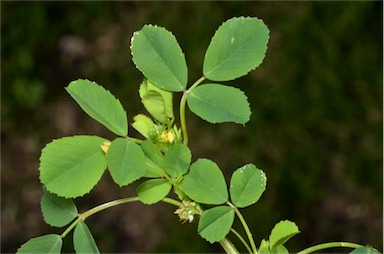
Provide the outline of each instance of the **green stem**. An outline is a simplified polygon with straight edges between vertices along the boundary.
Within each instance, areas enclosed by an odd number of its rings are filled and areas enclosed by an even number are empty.
[[[127,136],[126,138],[131,141],[136,142],[134,143],[140,144],[144,142],[145,141],[140,139]]]
[[[239,251],[235,248],[233,244],[228,238],[225,238],[219,242],[222,247],[225,251],[225,252],[229,254],[229,253],[232,254],[239,254]]]
[[[180,104],[180,121],[183,137],[183,142],[186,146],[188,143],[188,136],[186,124],[185,109],[187,99],[192,90],[197,86],[203,81],[205,80],[205,79],[204,75],[203,77],[199,78],[189,89],[185,91],[181,99]]]
[[[307,254],[318,251],[331,248],[340,248],[338,247],[352,248],[356,249],[357,248],[363,247],[362,245],[348,242],[331,242],[329,243],[325,243],[316,245],[303,250],[297,253],[298,254]]]
[[[250,254],[252,254],[252,250],[251,249],[245,240],[235,229],[231,228],[231,232],[236,235],[236,236],[243,244],[246,248]]]
[[[162,201],[169,204],[174,205],[178,207],[182,206],[182,203],[179,201],[169,198],[167,198],[167,197],[162,200]]]
[[[184,192],[180,187],[178,183],[173,180],[166,172],[166,171],[161,168],[155,164],[149,163],[147,161],[146,165],[151,167],[152,168],[169,182],[173,185],[175,192],[178,196],[180,200],[182,200],[186,199],[186,196]]]
[[[244,218],[240,212],[238,208],[228,201],[227,204],[233,208],[236,214],[240,220],[247,235],[247,236],[252,248],[252,252],[255,254],[257,254],[257,249],[251,232]]]
[[[136,195],[135,197],[130,197],[117,200],[111,201],[95,207],[79,215],[79,218],[82,218],[83,221],[90,216],[96,213],[109,208],[119,205],[127,203],[139,201],[139,199]]]
[[[64,238],[79,222],[83,221],[88,217],[96,213],[109,208],[119,205],[132,202],[139,201],[139,198],[137,196],[133,197],[125,198],[108,202],[95,207],[81,214],[79,214],[77,219],[62,233],[61,238]]]
[[[63,238],[79,223],[83,221],[90,216],[96,213],[109,208],[119,205],[132,202],[140,201],[138,197],[134,196],[135,197],[130,197],[116,200],[105,203],[90,209],[83,213],[78,215],[78,218],[74,221],[72,223],[61,235],[60,237]],[[174,205],[178,207],[182,205],[182,203],[178,201],[171,198],[170,198],[165,197],[162,201],[166,203]]]
[[[62,233],[60,237],[62,238],[66,238],[65,237],[79,222],[83,221],[82,219],[78,217],[75,221],[73,221],[71,225]]]

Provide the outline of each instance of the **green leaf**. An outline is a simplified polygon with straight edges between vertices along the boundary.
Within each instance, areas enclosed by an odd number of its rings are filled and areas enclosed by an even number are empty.
[[[147,159],[146,161],[147,167],[147,171],[145,175],[145,177],[162,177],[162,174],[160,174],[153,168],[157,168],[156,167],[161,169],[164,163],[164,159],[162,154],[160,150],[149,140],[145,140],[141,145],[141,148],[145,155]]]
[[[211,123],[233,122],[241,124],[244,124],[250,120],[251,111],[245,94],[239,89],[227,86],[216,84],[205,84],[199,86],[192,90],[187,100],[187,104],[191,111],[203,119]]]
[[[155,163],[160,166],[162,166],[164,162],[164,158],[163,155],[159,149],[149,140],[145,140],[140,146],[145,156],[151,160]]]
[[[133,118],[134,122],[133,124],[132,122],[132,127],[133,127],[141,134],[146,138],[149,138],[150,131],[154,128],[154,124],[152,120],[147,116],[142,114],[138,114]]]
[[[186,145],[182,144],[174,144],[168,149],[164,156],[165,169],[168,174],[173,177],[176,178],[185,174],[188,170],[189,164],[190,166],[192,156],[190,150]]]
[[[165,29],[166,28],[150,25],[145,25],[141,30],[134,33],[131,43],[131,49],[134,62],[136,66],[144,75],[150,81],[159,88],[169,91],[181,91],[185,89],[188,81],[188,71],[184,55],[174,35]]]
[[[19,254],[41,253],[44,254],[58,254],[61,252],[62,244],[63,243],[62,239],[59,235],[55,234],[50,234],[48,235],[41,236],[39,237],[33,238],[28,241],[19,248],[16,253]]]
[[[46,223],[52,226],[58,227],[62,227],[66,225],[70,222],[77,217],[78,213],[77,207],[75,205],[72,199],[66,199],[58,196],[49,192],[44,189],[44,193],[41,202],[41,209],[44,219]]]
[[[206,159],[200,159],[193,163],[190,168],[190,171],[185,177],[182,183],[182,187],[186,194],[193,200],[200,203],[207,204],[221,204],[225,203],[228,199],[228,193],[226,183],[222,172],[217,165],[213,161]]]
[[[174,118],[173,109],[173,95],[171,92],[163,90],[155,86],[149,81],[145,79],[140,86],[139,92],[142,102],[144,106],[151,115],[158,121],[162,123],[167,123]]]
[[[127,136],[128,130],[127,116],[125,111],[119,100],[114,97],[109,91],[96,83],[88,80],[79,79],[70,83],[66,89],[68,92],[86,113],[94,119],[102,124],[114,133],[120,136]]]
[[[257,202],[266,188],[266,183],[267,179],[265,173],[261,170],[256,168],[256,166],[252,164],[248,164],[238,169],[233,173],[230,184],[230,192],[232,203],[238,207],[243,208],[247,206],[251,205]]]
[[[148,205],[156,203],[160,201],[166,197],[170,191],[172,186],[166,179],[153,179],[143,182],[137,189],[138,197],[144,204],[148,204]]]
[[[349,253],[352,254],[377,254],[381,253],[377,250],[369,246],[363,246],[365,247],[360,247],[355,249],[351,252]]]
[[[147,166],[145,163],[146,158],[139,145],[132,141],[128,140],[124,138],[116,138],[112,143],[108,151],[107,157],[108,167],[110,172],[113,179],[119,186],[123,186],[127,185],[140,178],[144,176],[147,170]]]
[[[85,223],[81,222],[76,225],[73,235],[74,248],[77,254],[78,253],[100,253],[95,241],[89,229]]]
[[[201,237],[205,239],[211,243],[217,242],[225,238],[225,237],[229,232],[232,226],[234,219],[234,212],[232,208],[228,206],[219,206],[207,210],[203,212],[199,221],[198,228],[198,232],[201,236]]]
[[[271,249],[271,253],[274,254],[289,254],[289,252],[287,248],[285,246],[281,245],[277,245],[277,246]]]
[[[71,137],[65,137],[60,139],[54,140],[43,149],[40,159],[40,181],[46,188],[50,192],[66,198],[73,198],[82,196],[90,191],[98,182],[107,166],[105,153],[101,150],[102,143],[108,140],[95,136],[75,136]]]
[[[271,253],[269,247],[269,242],[267,240],[263,239],[262,239],[259,249],[258,253],[263,254],[269,254]]]
[[[226,81],[235,79],[245,75],[252,70],[258,67],[262,62],[265,56],[269,35],[269,30],[262,20],[256,18],[246,17],[235,17],[224,22],[218,29],[213,37],[205,55],[203,67],[203,73],[208,79],[216,81]]]
[[[270,246],[271,250],[277,247],[277,246],[285,244],[292,237],[300,232],[298,228],[295,223],[287,220],[283,220],[285,221],[281,221],[274,226],[271,233],[269,238]]]

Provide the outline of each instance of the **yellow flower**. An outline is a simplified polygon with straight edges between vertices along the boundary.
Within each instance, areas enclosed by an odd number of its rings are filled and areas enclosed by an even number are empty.
[[[173,131],[174,130],[170,130],[168,131],[162,131],[161,135],[160,136],[164,144],[165,143],[174,143],[175,139],[175,135]]]
[[[100,147],[101,147],[101,148],[104,152],[106,155],[108,152],[109,148],[111,144],[111,143],[110,141],[106,141],[102,143]]]

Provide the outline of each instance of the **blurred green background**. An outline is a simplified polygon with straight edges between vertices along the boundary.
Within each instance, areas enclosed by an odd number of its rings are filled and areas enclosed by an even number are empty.
[[[39,205],[42,192],[38,177],[39,154],[42,148],[54,138],[79,134],[91,134],[114,138],[105,128],[86,116],[64,90],[70,81],[80,78],[94,80],[108,89],[120,99],[127,110],[130,121],[135,114],[144,113],[137,91],[143,75],[132,64],[129,46],[132,33],[148,23],[163,26],[174,33],[185,54],[189,68],[189,81],[193,82],[201,76],[202,62],[206,49],[214,32],[221,23],[234,16],[255,16],[264,20],[271,32],[267,55],[262,65],[247,76],[228,83],[244,90],[249,98],[253,114],[250,121],[245,127],[233,124],[209,124],[188,112],[187,116],[190,130],[190,146],[195,158],[205,157],[216,161],[228,179],[233,171],[244,164],[253,162],[266,172],[268,179],[267,190],[257,204],[244,210],[244,216],[249,222],[257,243],[268,236],[274,224],[283,219],[295,221],[302,232],[288,243],[288,247],[294,252],[316,243],[341,240],[373,245],[382,251],[383,223],[382,105],[383,85],[383,5],[381,1],[341,2],[254,2],[250,1],[222,2],[1,2],[1,7],[1,156],[1,252],[13,252],[30,238],[49,233],[61,233],[63,229],[50,228],[43,221]],[[180,224],[169,205],[158,204],[148,207],[137,203],[111,209],[89,218],[87,222],[96,239],[101,252],[223,252],[218,244],[211,245],[196,234],[196,224]],[[106,172],[99,184],[88,196],[76,199],[80,212],[110,200],[134,195],[134,187],[118,188]],[[71,236],[66,238],[64,248],[67,252],[72,250]],[[140,136],[130,129],[131,136]]]

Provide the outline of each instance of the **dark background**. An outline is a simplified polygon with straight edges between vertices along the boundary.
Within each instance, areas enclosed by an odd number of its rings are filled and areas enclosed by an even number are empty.
[[[274,224],[283,219],[295,221],[302,232],[288,243],[291,252],[295,252],[317,243],[342,240],[372,245],[382,251],[383,223],[382,107],[383,83],[383,6],[381,1],[339,2],[75,2],[1,2],[1,7],[1,203],[1,252],[13,252],[30,238],[50,233],[62,233],[64,229],[55,229],[44,224],[39,205],[42,192],[38,177],[39,154],[42,148],[54,138],[79,134],[92,134],[110,138],[115,137],[84,113],[63,89],[70,81],[80,78],[93,80],[107,88],[120,99],[127,111],[130,122],[135,114],[144,112],[137,91],[143,75],[132,64],[129,46],[133,32],[150,23],[163,26],[174,33],[185,54],[189,68],[189,83],[193,82],[201,76],[202,63],[205,51],[214,32],[221,23],[234,16],[255,16],[263,19],[271,31],[268,51],[263,64],[247,76],[229,83],[244,90],[249,98],[253,114],[250,122],[244,126],[233,124],[209,124],[188,112],[191,149],[195,158],[204,157],[216,161],[228,179],[233,171],[244,164],[252,162],[265,171],[268,178],[267,190],[257,204],[242,211],[249,223],[257,243],[268,236]],[[93,233],[101,252],[222,252],[219,244],[211,245],[196,234],[196,224],[181,224],[173,213],[175,208],[165,204],[146,206],[136,203],[110,209],[88,219],[87,223]],[[135,195],[134,186],[118,188],[106,172],[98,186],[86,197],[75,199],[80,211],[117,198]],[[65,240],[64,252],[73,250],[70,234]],[[132,128],[129,135],[140,137]]]

